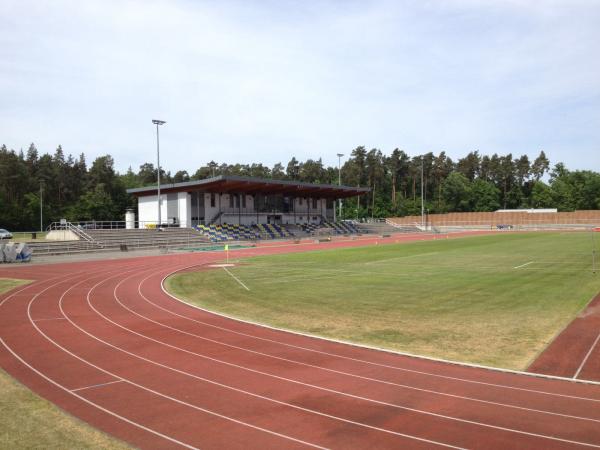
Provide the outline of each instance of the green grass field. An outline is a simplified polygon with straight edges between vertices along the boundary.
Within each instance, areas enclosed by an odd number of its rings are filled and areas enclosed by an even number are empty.
[[[582,233],[513,233],[336,250],[329,250],[245,259],[229,271],[247,286],[247,290],[223,269],[177,274],[167,279],[167,288],[181,299],[206,308],[245,319],[313,334],[423,355],[515,369],[524,369],[600,290],[600,274],[592,274],[591,234]]]
[[[32,232],[12,232],[13,238],[9,241],[16,242],[36,242],[41,240],[45,240],[47,232],[36,232],[36,239],[32,239]]]
[[[8,291],[22,285],[29,283],[29,281],[27,280],[10,279],[4,278],[0,278],[0,294]]]
[[[78,419],[64,412],[53,404],[38,396],[12,378],[0,368],[0,449],[106,449],[113,450],[130,448],[124,444],[87,425]],[[8,279],[0,279],[0,294],[29,281]]]

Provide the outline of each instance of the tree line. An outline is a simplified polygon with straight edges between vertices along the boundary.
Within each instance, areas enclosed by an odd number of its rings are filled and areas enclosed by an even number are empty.
[[[600,173],[587,170],[570,171],[561,162],[552,166],[543,151],[532,160],[526,155],[482,155],[476,150],[455,161],[442,152],[411,156],[402,150],[395,149],[387,155],[380,150],[359,146],[352,151],[341,167],[342,185],[371,188],[371,194],[344,200],[343,218],[382,217],[421,214],[421,191],[425,207],[431,213],[463,211],[492,211],[501,209],[554,207],[562,211],[581,209],[600,209]],[[60,144],[53,154],[40,154],[33,143],[26,152],[10,150],[4,145],[0,148],[0,227],[16,230],[34,230],[40,228],[40,198],[43,204],[44,227],[63,218],[73,221],[88,220],[122,220],[127,207],[135,207],[135,199],[126,194],[126,189],[156,184],[158,171],[152,163],[142,164],[136,172],[130,167],[123,175],[116,171],[110,154],[96,158],[88,168],[83,152],[78,157],[66,156]],[[161,169],[161,182],[166,184],[205,179],[216,175],[234,175],[327,184],[338,184],[338,167],[325,166],[320,158],[299,161],[293,156],[286,166],[279,162],[271,167],[259,163],[233,164],[211,162],[191,173],[183,169],[173,173]]]

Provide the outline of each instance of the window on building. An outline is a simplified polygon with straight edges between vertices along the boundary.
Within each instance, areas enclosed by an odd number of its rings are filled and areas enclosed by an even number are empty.
[[[232,208],[234,207],[234,196],[231,194],[229,194],[229,207]]]
[[[238,194],[235,195],[235,200],[236,208],[239,208],[240,206],[240,195]]]
[[[246,196],[244,193],[242,196],[242,208],[246,209]]]
[[[213,193],[211,193],[211,207],[213,207],[213,209],[216,205],[216,195]]]
[[[298,199],[298,203],[301,207],[303,203],[303,198],[301,197],[299,198]]]
[[[314,198],[312,200],[312,208],[315,209],[318,207],[318,199]]]

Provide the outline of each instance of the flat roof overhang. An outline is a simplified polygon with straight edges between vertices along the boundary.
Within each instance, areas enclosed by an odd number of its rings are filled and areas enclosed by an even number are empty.
[[[212,193],[235,193],[262,194],[280,194],[285,196],[331,198],[343,198],[366,194],[370,192],[370,188],[305,183],[296,181],[266,179],[246,177],[221,175],[216,177],[195,181],[161,185],[161,193],[190,192],[194,191]],[[157,194],[157,186],[149,186],[140,188],[127,189],[127,193],[131,194],[137,197]]]

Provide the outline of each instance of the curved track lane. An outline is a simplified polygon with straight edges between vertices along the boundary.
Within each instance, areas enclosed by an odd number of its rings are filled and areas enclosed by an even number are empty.
[[[600,386],[458,365],[354,346],[286,332],[237,321],[181,303],[162,290],[162,281],[168,274],[208,264],[222,258],[222,253],[167,256],[2,270],[1,275],[38,280],[0,297],[0,365],[39,394],[89,423],[135,445],[150,448],[307,448],[600,448]],[[325,248],[321,245],[265,246],[238,252],[235,257]],[[331,245],[366,245],[366,240]]]

